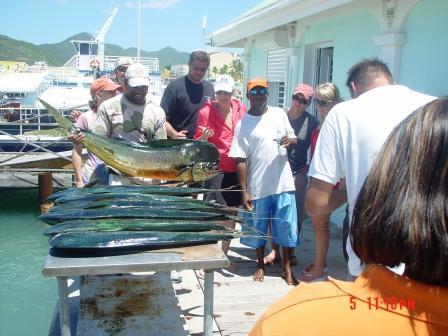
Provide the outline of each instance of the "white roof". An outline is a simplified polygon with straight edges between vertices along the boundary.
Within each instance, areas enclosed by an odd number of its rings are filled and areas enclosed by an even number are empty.
[[[45,77],[49,74],[44,72],[42,73],[6,73],[0,76],[0,91],[8,93],[9,92],[30,92],[37,91],[38,87],[42,82],[46,81]]]
[[[51,105],[57,109],[64,109],[69,110],[82,105],[88,106],[88,102],[91,98],[89,88],[71,88],[51,87],[44,92],[39,98],[43,100]],[[37,103],[37,107],[44,109],[43,104]]]

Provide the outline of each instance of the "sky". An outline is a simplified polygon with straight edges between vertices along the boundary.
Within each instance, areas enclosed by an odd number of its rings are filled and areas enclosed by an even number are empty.
[[[14,39],[36,44],[55,43],[62,41],[73,35],[83,32],[88,32],[95,36],[111,14],[113,8],[117,6],[118,10],[111,27],[106,36],[105,42],[119,45],[124,48],[137,47],[138,5],[138,0],[17,0],[9,1],[7,6],[8,10],[4,12],[0,21],[0,33]],[[207,21],[205,32],[210,33],[222,27],[260,2],[262,0],[140,0],[141,34],[140,44],[141,50],[154,51],[170,46],[179,51],[188,52],[199,49],[204,48],[202,23],[204,15]]]

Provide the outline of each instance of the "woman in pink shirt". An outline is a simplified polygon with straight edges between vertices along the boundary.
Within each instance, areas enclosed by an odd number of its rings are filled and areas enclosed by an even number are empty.
[[[220,191],[220,189],[241,190],[236,174],[236,162],[234,158],[230,158],[228,155],[232,142],[236,125],[246,111],[246,107],[237,99],[233,97],[235,83],[232,77],[228,75],[221,75],[217,77],[214,87],[216,98],[217,99],[207,103],[199,110],[198,114],[196,132],[194,138],[210,142],[216,146],[220,155],[220,159],[218,168],[221,172],[218,176],[206,182],[206,187],[213,190],[205,196],[207,200],[215,200],[219,203],[224,205],[238,207],[241,202],[241,192],[237,191]],[[223,251],[227,254],[230,243],[229,241],[223,241],[222,246]],[[236,223],[232,222],[228,225],[234,229]]]

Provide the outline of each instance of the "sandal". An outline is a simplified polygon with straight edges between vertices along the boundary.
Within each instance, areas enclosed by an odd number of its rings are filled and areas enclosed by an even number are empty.
[[[325,281],[327,280],[327,276],[325,271],[323,274],[312,274],[310,273],[301,275],[299,278],[300,281],[307,282],[312,282]]]
[[[313,263],[309,265],[303,269],[302,270],[302,274],[307,275],[312,274],[310,273],[311,271],[314,267],[314,263]],[[326,265],[323,269],[323,272],[327,274],[328,268]]]

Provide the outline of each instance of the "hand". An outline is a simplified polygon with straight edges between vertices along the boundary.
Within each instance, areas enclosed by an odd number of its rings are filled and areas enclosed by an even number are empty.
[[[187,135],[188,131],[186,130],[182,130],[178,132],[177,131],[176,138],[179,139],[186,139],[187,137]]]
[[[282,136],[280,144],[284,147],[288,147],[297,143],[297,139],[295,138],[290,138],[286,136]]]
[[[246,192],[248,191],[243,191],[242,194],[242,199],[241,201],[244,208],[245,209],[251,211],[252,211],[253,207],[250,195]]]
[[[83,188],[84,186],[84,184],[82,180],[81,181],[77,181],[75,182],[76,188]]]
[[[70,114],[70,118],[73,123],[75,123],[78,119],[81,114],[83,113],[77,110],[73,110]]]
[[[205,127],[200,126],[200,130],[202,127],[202,133],[200,137],[200,140],[207,141],[209,137],[213,136],[214,134],[214,133],[213,129],[212,129]]]
[[[309,166],[307,165],[303,165],[298,167],[298,174],[303,175],[307,175],[309,170]]]
[[[85,138],[84,134],[80,132],[75,134],[71,134],[67,137],[67,141],[68,140],[75,144],[81,144]]]

